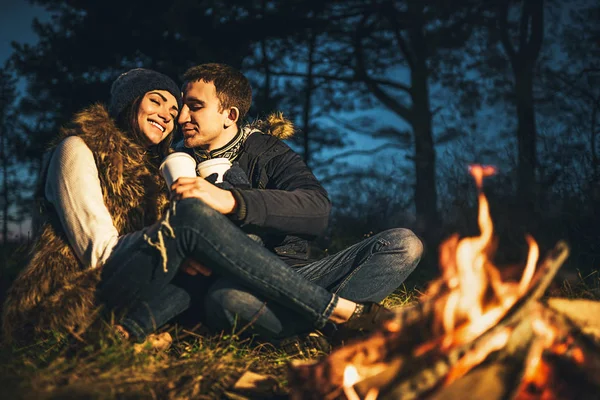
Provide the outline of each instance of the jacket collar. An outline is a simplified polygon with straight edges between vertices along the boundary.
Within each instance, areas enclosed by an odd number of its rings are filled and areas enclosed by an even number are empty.
[[[215,158],[227,158],[232,161],[238,157],[241,147],[249,135],[254,131],[245,128],[241,130],[240,128],[232,140],[220,148],[209,151],[198,148],[193,148],[194,155],[197,161],[200,162]]]

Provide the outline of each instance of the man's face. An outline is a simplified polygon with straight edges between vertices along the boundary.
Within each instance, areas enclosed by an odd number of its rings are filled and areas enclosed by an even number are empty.
[[[185,147],[192,148],[200,147],[208,150],[212,150],[219,147],[220,139],[226,126],[226,121],[230,110],[221,110],[221,103],[217,97],[216,90],[213,82],[207,83],[203,81],[189,82],[184,89],[183,106],[177,122],[181,125],[184,138],[184,143]]]

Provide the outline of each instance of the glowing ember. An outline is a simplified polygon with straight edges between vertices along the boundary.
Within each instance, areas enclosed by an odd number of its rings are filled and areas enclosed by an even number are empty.
[[[484,361],[488,354],[505,346],[512,332],[511,329],[506,328],[492,337],[484,343],[476,350],[469,352],[462,359],[457,362],[449,373],[446,378],[445,383],[448,384],[463,376],[475,366]]]
[[[379,390],[375,388],[371,388],[367,393],[364,400],[376,400],[379,393]]]
[[[344,379],[343,386],[349,387],[354,385],[355,384],[360,380],[358,372],[355,366],[351,365],[347,365],[344,371]]]
[[[520,282],[503,282],[497,267],[493,263],[492,259],[495,251],[495,241],[493,224],[490,217],[488,200],[482,190],[483,179],[494,174],[497,170],[490,166],[473,165],[468,169],[477,184],[479,208],[478,216],[479,236],[462,238],[455,234],[440,245],[440,264],[443,271],[442,280],[432,285],[425,295],[438,299],[438,312],[435,319],[434,329],[441,338],[442,350],[472,341],[498,322],[508,310],[528,288],[534,274],[539,255],[539,249],[534,239],[529,236],[525,237],[530,247],[527,262]],[[431,343],[427,343],[415,352],[415,355],[431,349]]]
[[[357,368],[353,365],[347,365],[344,370],[343,385],[343,390],[348,400],[360,400],[360,397],[353,387],[355,384],[361,380]],[[376,388],[371,388],[367,393],[364,400],[376,400],[376,399],[380,391]]]
[[[360,398],[353,387],[360,379],[358,372],[355,366],[351,365],[347,365],[344,371],[343,386],[343,390],[348,400],[360,400]]]
[[[566,360],[570,361],[575,365],[581,365],[585,363],[585,357],[582,349],[576,345],[573,336],[559,332],[557,328],[541,317],[537,317],[532,323],[532,328],[536,336],[536,338],[530,348],[528,356],[526,361],[525,370],[517,398],[522,399],[528,398],[530,392],[539,393],[550,390],[555,380],[553,366],[544,358],[545,354],[551,354],[561,356]]]

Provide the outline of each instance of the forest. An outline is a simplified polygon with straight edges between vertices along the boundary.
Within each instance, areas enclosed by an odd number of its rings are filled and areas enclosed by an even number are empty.
[[[318,257],[328,255],[388,228],[411,228],[424,243],[425,253],[413,275],[381,304],[396,309],[396,318],[367,339],[338,349],[318,364],[305,364],[306,385],[302,386],[302,366],[295,368],[292,360],[315,357],[313,353],[292,354],[249,336],[251,322],[230,332],[205,332],[201,323],[191,327],[172,320],[156,332],[172,341],[131,343],[116,333],[113,320],[82,336],[71,331],[66,337],[51,331],[48,338],[21,349],[0,340],[0,384],[4,398],[49,398],[283,399],[292,391],[292,398],[359,398],[360,380],[345,381],[349,366],[362,373],[385,366],[396,381],[386,399],[422,398],[431,387],[413,393],[430,376],[446,383],[453,356],[466,383],[438,398],[596,398],[600,384],[600,302],[600,255],[600,2],[590,0],[155,0],[27,0],[46,11],[48,19],[33,21],[36,43],[12,42],[12,53],[0,70],[0,301],[25,263],[35,235],[30,225],[46,150],[75,113],[94,103],[109,101],[111,83],[122,73],[137,66],[161,71],[181,85],[183,73],[191,66],[211,62],[231,64],[251,80],[253,99],[248,124],[277,110],[293,121],[298,132],[288,142],[326,187],[333,205],[327,233],[310,249]],[[486,268],[483,278],[461,285],[467,296],[459,298],[458,271],[439,272],[440,244],[479,235],[478,208],[484,193],[489,203],[494,235],[481,251],[486,264],[509,272],[529,261],[531,236],[539,245],[539,274],[526,266],[520,282],[503,282],[499,270]],[[495,168],[480,194],[469,172],[474,163]],[[510,396],[507,391],[522,387],[522,394],[537,388],[558,388],[556,397],[535,393],[528,397]],[[517,373],[497,373],[531,368],[546,380],[537,386]],[[478,319],[446,313],[448,303],[459,311],[460,304]],[[364,398],[376,399],[380,385],[367,388]],[[453,341],[474,327],[477,334],[460,343]],[[243,384],[261,392],[241,396]],[[596,343],[581,332],[595,327]],[[342,397],[320,396],[330,389]],[[578,316],[591,324],[573,325]],[[502,375],[505,379],[495,386],[489,382]],[[482,294],[475,308],[471,294]],[[571,313],[559,314],[560,304]]]
[[[251,78],[254,96],[251,120],[279,110],[295,122],[298,132],[291,143],[326,186],[334,205],[328,234],[320,240],[316,252],[332,252],[389,227],[411,227],[424,241],[427,252],[416,278],[423,280],[437,273],[437,245],[451,233],[469,234],[476,231],[476,191],[467,170],[474,163],[496,166],[499,174],[485,182],[502,250],[498,256],[503,263],[522,258],[525,247],[524,233],[531,233],[545,250],[562,238],[574,249],[567,264],[572,272],[597,270],[600,257],[599,213],[600,191],[600,84],[600,6],[595,1],[525,0],[409,0],[339,1],[318,0],[123,1],[31,0],[52,15],[48,22],[34,21],[33,28],[40,41],[34,44],[13,43],[13,53],[0,71],[0,188],[2,253],[3,263],[17,268],[13,250],[28,245],[31,233],[16,228],[30,218],[34,191],[46,146],[75,112],[94,102],[107,102],[110,84],[120,73],[135,66],[156,69],[178,80],[187,67],[206,62],[223,62],[234,66]],[[26,83],[24,95],[17,93],[17,82]]]

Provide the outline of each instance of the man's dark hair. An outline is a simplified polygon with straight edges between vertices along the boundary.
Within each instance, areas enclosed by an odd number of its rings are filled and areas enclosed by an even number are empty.
[[[236,106],[239,110],[238,126],[248,112],[252,101],[252,92],[250,84],[247,78],[238,70],[226,64],[211,63],[190,67],[183,75],[183,92],[188,83],[202,81],[208,83],[212,82],[216,89],[216,93],[221,105],[221,110]]]

